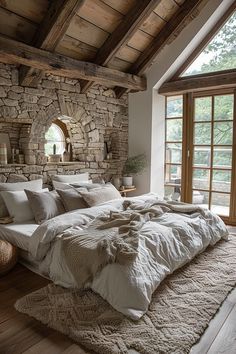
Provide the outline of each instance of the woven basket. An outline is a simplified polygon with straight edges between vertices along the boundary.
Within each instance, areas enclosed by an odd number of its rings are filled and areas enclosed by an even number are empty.
[[[18,257],[17,247],[16,247],[12,245],[8,242],[6,241],[0,240],[0,275],[4,275],[5,274],[14,267],[17,262],[17,255]]]

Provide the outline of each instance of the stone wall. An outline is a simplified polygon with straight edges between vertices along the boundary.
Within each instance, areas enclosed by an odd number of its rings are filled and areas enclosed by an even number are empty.
[[[70,173],[89,172],[92,177],[101,176],[107,180],[114,176],[121,175],[124,161],[127,157],[128,145],[128,116],[127,97],[117,99],[113,90],[102,86],[95,85],[85,94],[80,93],[80,85],[78,80],[45,75],[37,88],[23,87],[18,84],[18,69],[14,66],[0,64],[0,132],[5,132],[9,134],[11,147],[19,149],[25,156],[25,165],[19,165],[0,166],[0,173],[3,179],[9,178],[11,174],[24,176],[28,179],[38,175],[43,175],[45,182],[52,173]],[[44,153],[45,133],[55,119],[61,119],[66,125],[72,146],[73,163],[67,164],[60,163],[57,165],[47,164],[47,158]],[[105,140],[111,146],[112,160],[104,160],[104,144]]]

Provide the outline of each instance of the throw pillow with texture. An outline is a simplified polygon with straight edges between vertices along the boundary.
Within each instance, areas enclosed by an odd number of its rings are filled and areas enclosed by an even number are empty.
[[[4,191],[24,191],[24,189],[38,191],[42,189],[43,181],[42,179],[38,179],[36,180],[29,181],[25,182],[9,183],[0,183],[0,192]],[[0,193],[0,217],[4,217],[8,215],[9,215],[6,205]]]
[[[89,206],[88,205],[81,195],[80,192],[82,191],[86,192],[86,190],[85,188],[81,188],[75,189],[77,188],[73,188],[69,189],[63,190],[58,189],[56,190],[59,195],[60,196],[65,209],[67,212],[70,211],[78,209],[86,208]]]
[[[25,190],[25,192],[29,201],[34,217],[35,221],[39,224],[41,224],[46,221],[65,212],[65,209],[61,200],[58,194],[54,191],[50,192],[40,193],[33,191]]]
[[[100,204],[114,199],[118,199],[122,198],[119,192],[111,183],[104,185],[104,187],[96,188],[89,190],[91,191],[85,192],[80,192],[81,195],[90,207],[95,206]]]
[[[33,220],[34,220],[34,216],[32,211],[27,197],[25,191],[2,191],[4,192],[0,192],[1,195],[7,208],[9,215],[14,218],[14,222],[19,222],[19,223],[28,221]],[[39,193],[48,192],[48,191],[47,187],[46,189],[42,189]]]

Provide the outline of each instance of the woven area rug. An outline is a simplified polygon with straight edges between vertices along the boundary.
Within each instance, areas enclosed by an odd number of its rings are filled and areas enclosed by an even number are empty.
[[[188,353],[193,344],[197,341],[229,292],[236,285],[236,236],[230,236],[229,242],[221,241],[214,247],[209,248],[190,263],[167,278],[155,292],[148,313],[135,323],[116,311],[106,302],[102,298],[90,291],[79,292],[66,289],[51,284],[18,300],[15,306],[17,310],[33,317],[53,328],[67,335],[90,350],[103,354],[127,354],[129,349],[134,349],[143,354],[181,354]]]

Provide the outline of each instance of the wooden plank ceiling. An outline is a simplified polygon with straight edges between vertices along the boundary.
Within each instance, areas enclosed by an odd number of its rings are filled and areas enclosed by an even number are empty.
[[[166,34],[166,41],[172,35],[177,26],[171,26],[171,22],[176,23],[176,15],[184,12],[184,16],[180,16],[180,21],[185,21],[200,4],[208,2],[205,0],[123,0],[85,0],[81,1],[61,0],[0,0],[0,34],[20,42],[66,56],[80,61],[93,62],[98,65],[123,72],[138,75],[143,74],[144,70],[133,70],[145,55],[146,51],[152,47],[161,32]],[[55,42],[53,37],[49,44],[48,40],[55,29],[55,19],[49,30],[45,34],[45,18],[48,24],[49,14],[53,7],[61,8],[62,2],[66,4],[72,3],[70,11],[58,11],[58,15],[65,20],[66,24],[57,36]],[[145,69],[154,61],[154,49],[157,53],[159,48],[155,47],[150,56],[145,56]],[[82,80],[82,87],[85,91],[91,86],[91,82]],[[23,84],[30,86],[30,82],[24,81],[29,72],[23,72]],[[41,45],[37,39],[41,37]],[[42,45],[46,39],[47,45]],[[38,85],[36,80],[33,85]]]

